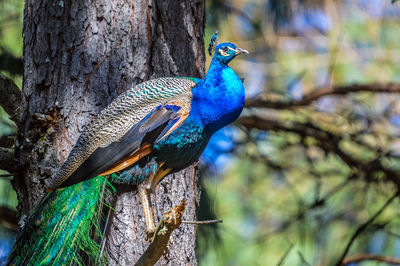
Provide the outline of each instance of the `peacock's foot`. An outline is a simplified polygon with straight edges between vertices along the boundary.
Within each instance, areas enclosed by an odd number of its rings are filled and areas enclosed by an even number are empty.
[[[153,236],[156,231],[156,227],[154,222],[154,218],[151,206],[151,203],[148,189],[146,187],[144,184],[139,184],[138,187],[139,196],[140,196],[146,225],[145,240],[151,240]]]
[[[147,228],[145,234],[145,241],[153,240],[152,239],[156,231],[156,228]]]

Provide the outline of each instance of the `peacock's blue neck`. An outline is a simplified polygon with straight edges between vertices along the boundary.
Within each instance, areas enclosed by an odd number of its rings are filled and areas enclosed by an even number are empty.
[[[190,116],[201,123],[208,132],[212,133],[232,122],[239,116],[244,106],[245,97],[245,93],[243,85],[240,79],[230,67],[221,63],[214,57],[204,80],[199,82],[197,86],[192,89],[193,96]]]

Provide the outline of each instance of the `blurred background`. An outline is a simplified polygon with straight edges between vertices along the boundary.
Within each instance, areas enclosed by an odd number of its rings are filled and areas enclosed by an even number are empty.
[[[0,73],[10,77],[21,89],[22,85],[23,64],[22,53],[23,42],[22,35],[22,25],[24,0],[18,0],[9,1],[5,0],[0,0]],[[12,177],[9,173],[0,169],[0,265],[4,265],[14,241],[16,233],[18,229],[18,222],[16,216],[17,196],[11,185],[10,181]],[[7,114],[0,106],[0,148],[8,146],[7,143],[15,140],[14,137],[17,131],[15,124],[9,119]],[[4,97],[2,94],[0,97]]]
[[[239,120],[214,136],[201,159],[202,184],[203,188],[198,220],[223,219],[223,224],[199,226],[197,248],[199,265],[335,265],[345,257],[349,259],[361,254],[377,254],[400,259],[400,203],[395,195],[400,189],[400,101],[400,3],[386,0],[207,0],[206,49],[212,35],[219,29],[219,41],[230,41],[250,51],[250,55],[240,56],[230,65],[244,80],[247,96],[247,106]],[[0,72],[12,78],[19,87],[22,83],[22,36],[23,0],[0,0]],[[0,266],[6,258],[15,236],[17,222],[13,217],[17,201],[9,181],[8,173],[0,170]],[[17,129],[0,109],[0,143],[8,140]],[[350,265],[386,265],[375,261],[362,261]]]

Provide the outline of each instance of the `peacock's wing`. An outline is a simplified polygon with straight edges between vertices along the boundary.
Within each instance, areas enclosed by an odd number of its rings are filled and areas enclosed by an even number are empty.
[[[163,105],[159,106],[138,123],[131,127],[126,134],[117,140],[104,147],[99,147],[81,164],[79,168],[62,183],[60,187],[66,187],[96,176],[109,174],[126,169],[145,156],[151,153],[152,149],[152,144],[158,139],[165,137],[177,127],[188,117],[189,113],[183,110],[181,106],[177,105]]]
[[[76,172],[85,161],[99,148],[105,148],[118,141],[130,131],[141,121],[159,105],[170,104],[176,105],[181,107],[180,113],[189,113],[191,104],[192,93],[192,89],[199,80],[190,78],[159,78],[142,83],[123,93],[118,97],[87,125],[85,129],[80,136],[63,165],[49,181],[47,185],[52,189],[59,187],[72,175]],[[75,180],[83,180],[94,176],[81,176]]]

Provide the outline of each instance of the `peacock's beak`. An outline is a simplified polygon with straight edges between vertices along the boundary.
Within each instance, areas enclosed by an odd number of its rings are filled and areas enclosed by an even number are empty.
[[[235,55],[240,55],[238,54],[244,53],[248,54],[250,53],[246,50],[238,47],[238,48],[235,49]]]

